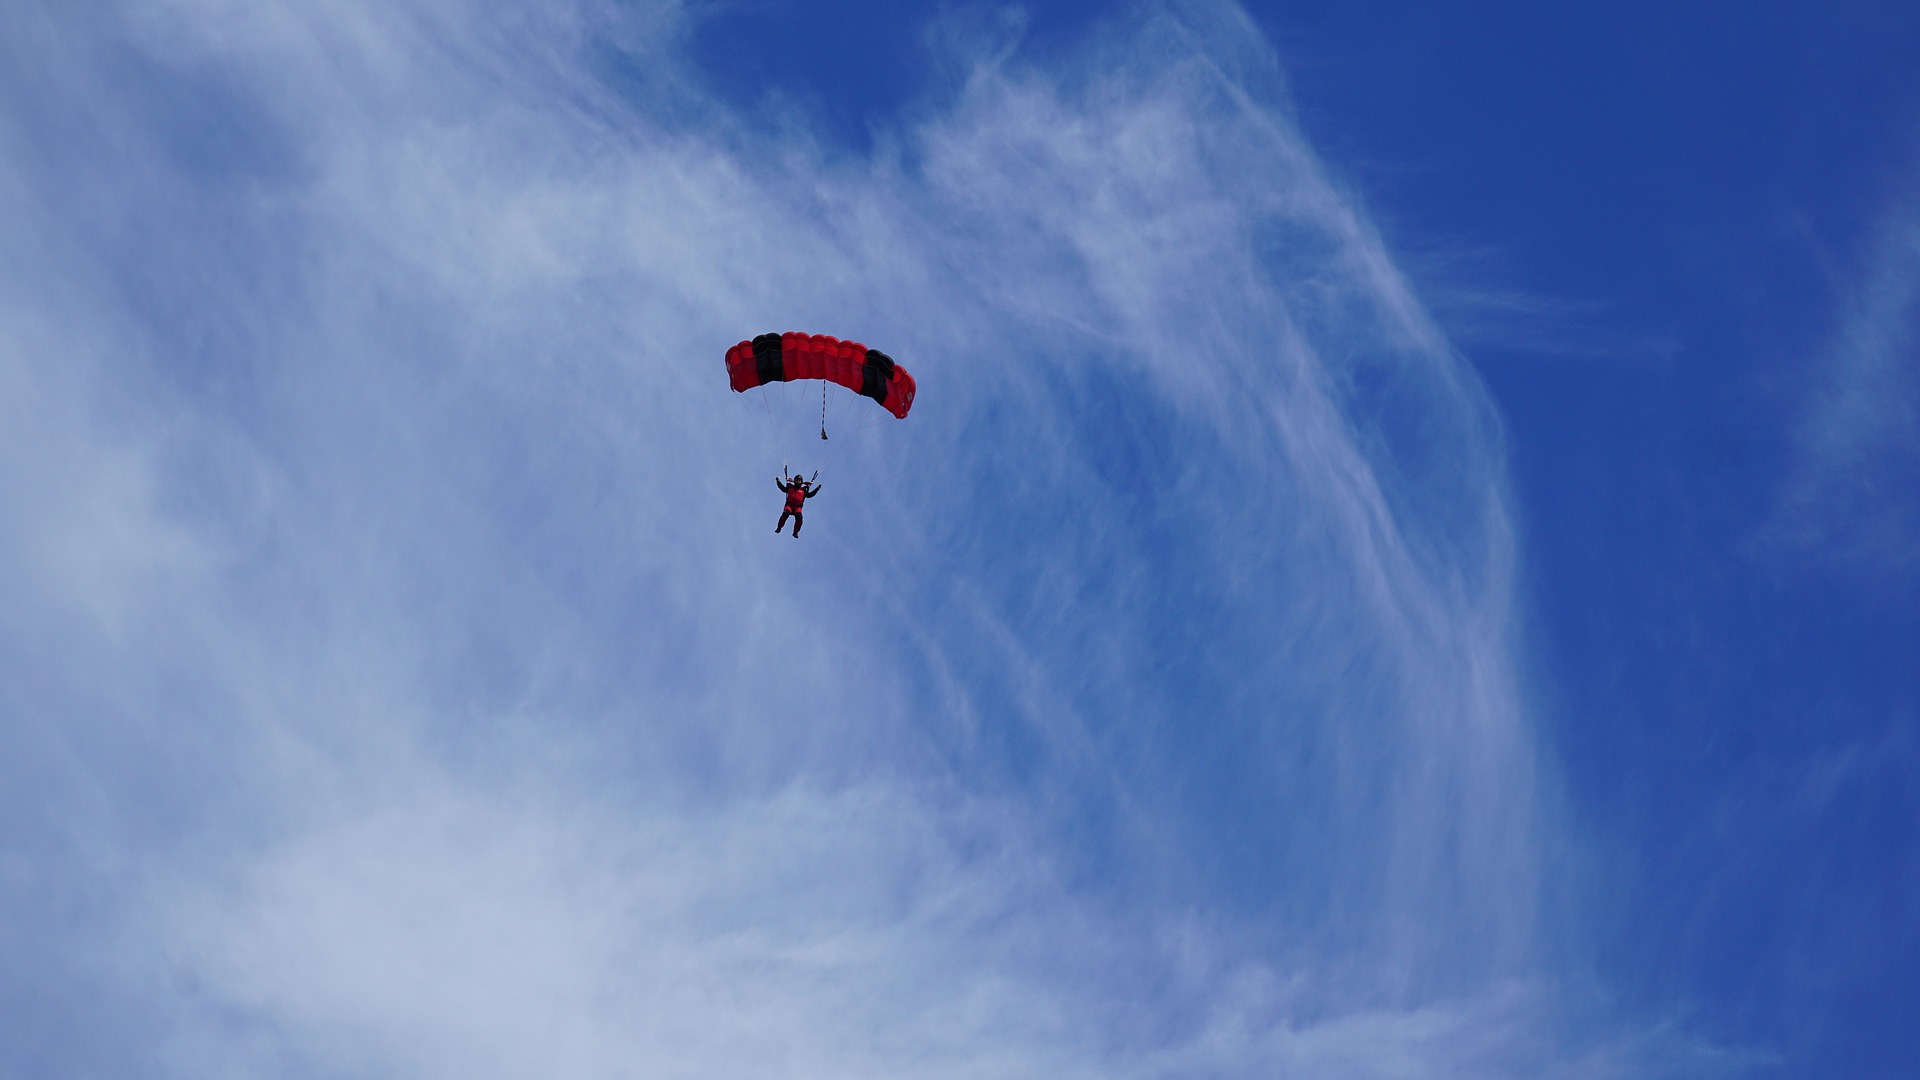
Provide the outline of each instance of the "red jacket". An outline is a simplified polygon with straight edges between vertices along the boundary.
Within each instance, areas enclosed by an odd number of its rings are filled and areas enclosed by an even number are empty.
[[[777,486],[787,493],[786,506],[787,511],[797,515],[802,512],[804,501],[819,491],[818,487],[811,488],[802,480],[796,478],[791,483],[777,480]]]

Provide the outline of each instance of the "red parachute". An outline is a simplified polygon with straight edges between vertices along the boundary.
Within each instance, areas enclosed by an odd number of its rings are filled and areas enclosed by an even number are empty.
[[[725,356],[731,387],[737,393],[775,382],[802,380],[822,380],[837,384],[879,403],[896,417],[904,419],[911,408],[916,390],[914,378],[884,353],[860,344],[827,336],[792,332],[763,334],[733,346]]]

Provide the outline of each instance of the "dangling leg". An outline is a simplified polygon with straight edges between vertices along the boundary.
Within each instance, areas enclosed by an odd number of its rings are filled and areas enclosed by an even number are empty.
[[[803,522],[803,515],[799,513],[794,513],[794,526],[792,532],[792,536],[797,539],[800,533]]]
[[[784,528],[791,513],[791,510],[783,510],[776,527],[775,534],[779,534]],[[796,518],[795,532],[797,536],[798,524],[798,519]]]

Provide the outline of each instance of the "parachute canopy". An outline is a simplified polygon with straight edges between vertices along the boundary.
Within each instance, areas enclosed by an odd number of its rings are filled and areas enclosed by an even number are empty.
[[[916,390],[914,378],[884,353],[856,343],[827,336],[792,332],[763,334],[733,346],[725,356],[731,387],[736,393],[775,382],[802,380],[827,380],[874,400],[903,420],[911,408]]]

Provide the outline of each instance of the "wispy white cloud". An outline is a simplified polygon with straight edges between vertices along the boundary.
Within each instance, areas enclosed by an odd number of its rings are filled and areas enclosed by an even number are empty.
[[[1897,202],[1882,218],[1863,270],[1844,290],[1835,332],[1823,351],[1800,422],[1796,448],[1774,514],[1760,535],[1761,547],[1777,554],[1816,555],[1827,565],[1866,575],[1876,582],[1910,578],[1920,546],[1920,488],[1912,479],[1920,473],[1920,208],[1910,199]]]
[[[1548,848],[1565,840],[1515,675],[1511,541],[1498,421],[1371,229],[1291,125],[1273,57],[1235,8],[1147,9],[1051,69],[934,32],[965,79],[858,160],[712,102],[676,58],[676,8],[566,5],[533,15],[444,2],[183,3],[16,13],[0,139],[25,170],[0,191],[0,224],[19,237],[0,278],[4,593],[7,787],[39,811],[10,819],[6,993],[62,985],[48,1023],[0,1048],[22,1062],[89,1039],[117,1070],[163,1075],[1268,1075],[1644,1075],[1670,1066],[1669,1041],[1614,1043],[1568,1003],[1579,943],[1553,927]],[[801,543],[770,538],[775,448],[718,374],[721,350],[748,333],[782,326],[842,333],[888,347],[921,379],[915,417],[836,437],[827,491]],[[103,898],[74,919],[25,900],[40,881]]]

